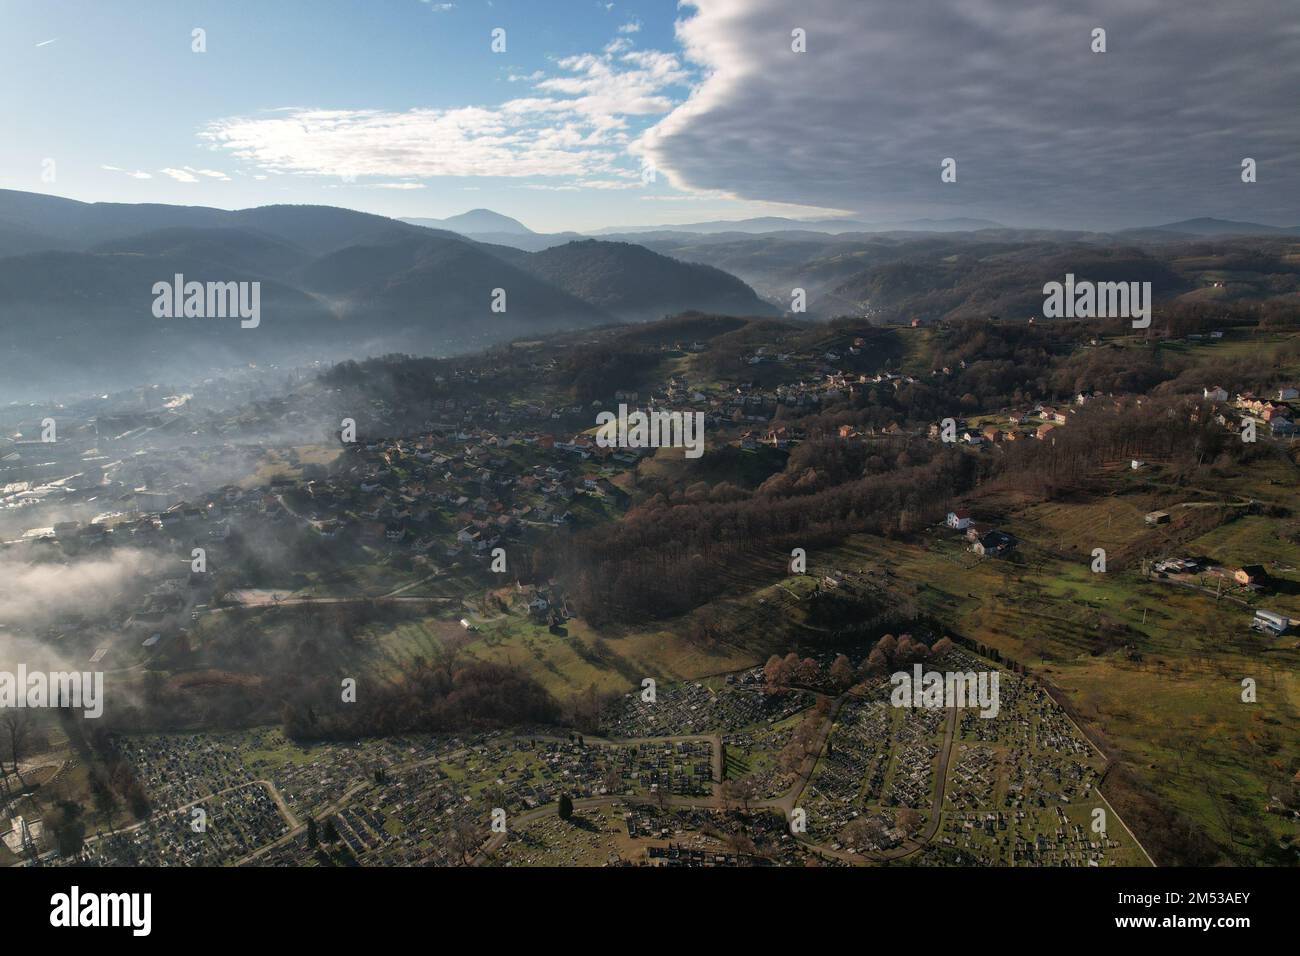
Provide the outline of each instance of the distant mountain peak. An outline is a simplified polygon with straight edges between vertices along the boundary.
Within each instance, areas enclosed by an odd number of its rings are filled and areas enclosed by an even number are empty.
[[[1281,227],[1251,222],[1228,220],[1211,217],[1198,217],[1149,227],[1146,230],[1203,235],[1252,235],[1256,234],[1269,235],[1291,233],[1297,232],[1297,227]],[[1125,230],[1131,232],[1145,230]]]
[[[476,208],[461,214],[444,219],[412,218],[403,221],[416,225],[447,230],[463,234],[490,233],[499,233],[521,235],[536,235],[533,231],[514,218],[483,208]]]

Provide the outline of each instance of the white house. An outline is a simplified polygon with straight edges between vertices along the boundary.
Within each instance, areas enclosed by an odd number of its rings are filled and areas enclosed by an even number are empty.
[[[946,522],[949,527],[958,530],[966,530],[970,525],[970,513],[966,510],[959,510],[955,511],[950,511],[947,515]]]
[[[1208,387],[1203,389],[1203,398],[1207,400],[1216,401],[1227,401],[1229,396],[1226,390],[1218,386]]]

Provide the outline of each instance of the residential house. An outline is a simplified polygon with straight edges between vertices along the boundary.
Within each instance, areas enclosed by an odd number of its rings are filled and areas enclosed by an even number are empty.
[[[1269,579],[1265,569],[1262,565],[1254,564],[1243,566],[1234,570],[1233,575],[1235,581],[1242,585],[1261,585]]]
[[[1006,553],[1013,549],[1017,543],[1015,538],[1007,533],[995,530],[983,532],[976,540],[971,549],[977,554],[983,556],[994,556]]]

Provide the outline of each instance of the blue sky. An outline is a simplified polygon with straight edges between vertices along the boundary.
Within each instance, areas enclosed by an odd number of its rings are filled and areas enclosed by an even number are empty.
[[[0,185],[90,200],[203,204],[232,209],[272,203],[327,203],[397,216],[440,218],[482,206],[515,216],[539,232],[780,214],[798,217],[851,214],[870,221],[975,216],[1018,226],[1117,228],[1205,216],[1300,225],[1300,6],[1293,0],[730,0],[366,0],[0,0]],[[206,54],[190,51],[195,27],[206,30]],[[943,159],[956,159],[957,181],[940,181]],[[493,29],[505,29],[506,52],[491,51]],[[1241,181],[1244,160],[1256,163],[1257,181]],[[1107,31],[1106,52],[1091,49],[1098,27]],[[807,36],[803,52],[791,49],[795,29]]]
[[[682,58],[674,34],[676,3],[581,0],[462,0],[446,4],[418,0],[226,2],[71,2],[1,3],[0,82],[5,91],[6,134],[0,144],[0,178],[4,185],[86,200],[199,204],[230,208],[281,202],[337,204],[390,215],[442,217],[483,205],[517,217],[539,231],[720,216],[728,218],[786,210],[678,190],[657,173],[647,182],[633,144],[642,132],[685,99],[700,73]],[[206,32],[206,53],[192,51],[192,29]],[[505,29],[505,53],[492,52],[492,30]],[[44,160],[54,159],[54,182],[41,181]]]

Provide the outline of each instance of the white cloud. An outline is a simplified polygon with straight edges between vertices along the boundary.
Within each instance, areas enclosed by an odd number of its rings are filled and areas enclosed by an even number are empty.
[[[120,172],[132,178],[143,180],[152,179],[152,174],[139,170],[129,171],[116,166],[106,165],[101,165],[100,168],[107,171]]]
[[[158,171],[164,174],[179,182],[186,183],[195,183],[199,182],[198,178],[191,173],[183,169],[169,168],[164,168]]]
[[[618,32],[622,34],[633,34],[639,32],[642,28],[642,24],[638,19],[624,24],[618,28]]]
[[[178,168],[164,168],[158,171],[177,181],[184,183],[198,183],[200,176],[221,181],[230,181],[230,177],[220,171],[208,169],[198,169],[188,166]]]
[[[524,79],[532,85],[529,94],[496,105],[398,111],[365,109],[281,108],[249,117],[233,117],[211,123],[201,134],[202,138],[268,172],[346,177],[425,178],[442,176],[557,177],[611,181],[628,174],[627,146],[635,136],[634,125],[667,113],[679,101],[673,90],[688,83],[692,75],[675,55],[653,51],[575,55],[557,60],[557,75],[534,74]]]

